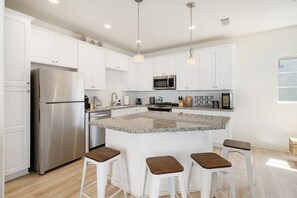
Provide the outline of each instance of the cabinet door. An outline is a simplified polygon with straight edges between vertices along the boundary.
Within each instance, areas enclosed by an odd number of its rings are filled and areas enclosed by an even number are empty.
[[[30,167],[30,111],[29,113],[30,105],[30,98],[29,87],[5,87],[4,100],[5,105],[4,106],[5,121],[4,125],[5,135],[5,176],[27,169]]]
[[[198,80],[199,72],[199,67],[198,63],[194,65],[188,65],[187,66],[186,61],[189,55],[187,54],[189,53],[184,53],[176,56],[176,61],[177,85],[177,89],[180,90],[195,90],[199,89],[199,78]]]
[[[129,60],[128,56],[115,52],[108,50],[106,53],[106,68],[113,69],[121,71],[128,71],[129,64]]]
[[[125,76],[126,79],[125,80],[124,90],[131,91],[137,91],[139,86],[138,84],[140,77],[139,72],[139,68],[141,64],[142,63],[134,63],[132,59],[129,59],[129,70],[127,74]]]
[[[209,49],[205,50],[201,50],[199,53],[199,57],[200,61],[199,60],[200,70],[199,74],[200,80],[200,89],[205,89],[210,90],[215,89],[215,65],[215,50],[213,49]]]
[[[155,58],[154,67],[154,75],[157,76],[171,75],[175,75],[176,74],[175,70],[175,56],[173,55],[171,56],[163,56]]]
[[[141,91],[152,91],[153,89],[153,78],[154,66],[154,62],[152,59],[148,59],[139,65],[139,74],[138,72],[139,77],[138,86],[139,86],[138,90]]]
[[[45,31],[40,30],[35,28],[32,28],[31,39],[32,39],[31,56],[31,61],[33,62],[45,64],[51,64],[49,65],[55,64],[54,51],[54,39],[55,39],[53,35]]]
[[[232,55],[232,47],[228,46],[229,47],[223,47],[216,49],[216,87],[219,89],[230,89],[232,88],[231,83],[231,77]]]
[[[78,57],[77,45],[77,41],[76,41],[73,39],[64,38],[59,36],[56,36],[55,39],[55,64],[60,66],[72,68],[78,69],[77,61]]]
[[[30,22],[29,20],[9,15],[5,15],[4,27],[5,25],[4,32],[4,72],[5,86],[27,86],[30,82],[30,44],[29,40],[30,36]]]
[[[95,47],[92,49],[92,53],[91,55],[92,59],[91,66],[91,70],[93,86],[94,86],[93,89],[100,90],[104,90],[105,88],[105,51],[99,48],[97,50]]]
[[[89,46],[80,43],[79,46],[79,66],[78,70],[79,72],[84,74],[85,88],[86,89],[92,89],[92,82],[91,65],[91,50],[92,50]]]

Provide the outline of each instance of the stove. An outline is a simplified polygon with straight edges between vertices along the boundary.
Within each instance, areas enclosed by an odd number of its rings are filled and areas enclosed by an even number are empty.
[[[178,106],[178,103],[165,102],[163,103],[162,103],[150,105],[146,106],[148,107],[148,110],[153,111],[162,111],[171,112],[172,110],[172,106]]]

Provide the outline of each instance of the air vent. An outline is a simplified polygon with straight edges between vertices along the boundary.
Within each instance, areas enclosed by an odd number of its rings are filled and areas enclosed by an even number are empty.
[[[224,27],[225,26],[230,24],[230,19],[228,18],[223,18],[225,19],[221,19],[221,23]]]

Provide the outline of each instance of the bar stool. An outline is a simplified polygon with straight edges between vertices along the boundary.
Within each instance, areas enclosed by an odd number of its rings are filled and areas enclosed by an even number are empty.
[[[234,198],[236,197],[234,184],[233,177],[233,170],[232,165],[231,163],[215,153],[210,152],[208,153],[197,153],[191,154],[191,162],[188,180],[188,191],[191,178],[192,167],[195,165],[201,168],[203,172],[202,174],[205,175],[211,175],[212,177],[212,184],[213,184],[211,189],[208,188],[206,178],[202,178],[205,180],[201,182],[205,185],[201,188],[201,198],[209,198],[210,194],[210,190],[212,190],[213,197],[216,197],[217,193],[217,173],[220,172],[227,172],[229,176],[230,182],[230,188],[232,197]]]
[[[143,191],[143,198],[145,197],[145,193],[146,183],[148,172],[150,173],[151,179],[150,198],[158,198],[160,184],[160,180],[163,178],[168,178],[170,189],[170,198],[175,198],[176,194],[175,187],[175,178],[178,177],[182,196],[182,198],[186,198],[186,191],[184,182],[184,178],[183,174],[184,170],[183,166],[173,157],[171,156],[160,156],[158,157],[151,157],[146,159],[146,168],[144,184]]]
[[[107,165],[115,161],[117,161],[121,178],[121,183],[122,187],[110,197],[114,196],[122,190],[124,191],[124,197],[127,198],[126,192],[124,187],[123,176],[121,166],[121,158],[120,151],[111,148],[105,147],[101,147],[87,153],[85,156],[84,163],[82,178],[81,188],[80,193],[80,198],[83,196],[90,197],[84,193],[84,189],[92,185],[97,182],[97,197],[100,198],[104,198],[105,196],[105,192],[107,181]],[[96,174],[97,180],[93,182],[87,186],[84,187],[84,186],[86,171],[88,163],[97,165],[96,166]]]
[[[223,147],[221,155],[226,159],[228,159],[228,156],[229,152],[237,152],[243,155],[244,155],[249,181],[250,190],[252,197],[256,197],[255,194],[255,187],[253,171],[252,163],[251,148],[251,144],[247,142],[237,141],[235,140],[225,139],[223,145]]]

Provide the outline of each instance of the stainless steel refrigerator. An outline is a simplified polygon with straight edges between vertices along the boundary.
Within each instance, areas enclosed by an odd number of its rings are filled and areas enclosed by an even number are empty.
[[[39,174],[43,174],[47,171],[54,168],[79,158],[84,155],[84,79],[83,75],[75,72],[57,69],[41,68],[31,70],[31,128],[31,157],[31,167]]]

